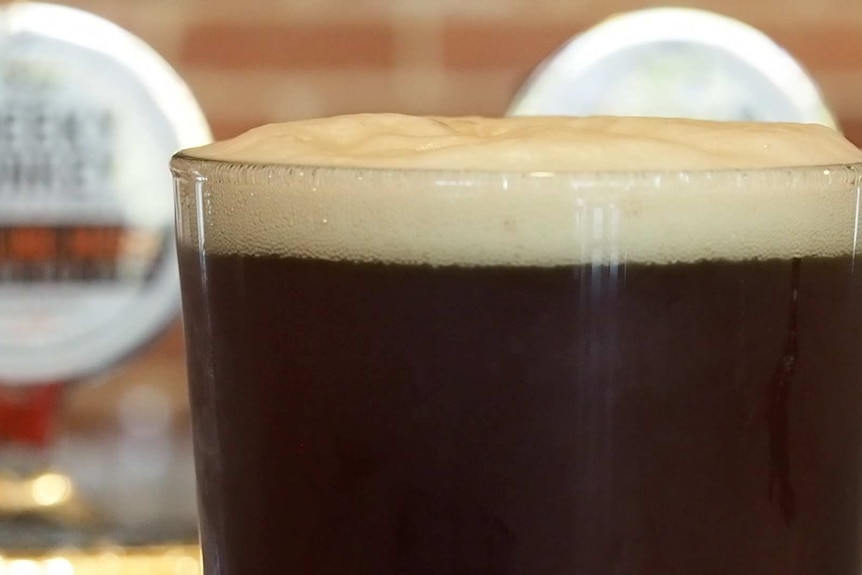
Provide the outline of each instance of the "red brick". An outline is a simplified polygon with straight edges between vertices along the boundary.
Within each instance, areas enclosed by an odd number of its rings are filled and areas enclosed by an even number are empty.
[[[274,121],[270,118],[250,119],[228,119],[215,117],[211,119],[211,128],[214,140],[222,140],[234,137],[245,132],[250,129]]]
[[[306,21],[325,22],[364,22],[385,20],[392,11],[392,0],[254,0],[250,2],[241,2],[237,0],[162,0],[184,5],[187,11],[197,21],[261,22],[265,23]],[[89,1],[119,1],[117,0],[84,0]]]
[[[853,69],[843,71],[815,70],[814,77],[821,89],[823,95],[835,116],[847,122],[857,119],[862,119],[862,100],[859,96],[862,91],[862,75]]]
[[[445,25],[443,32],[443,62],[447,68],[463,70],[498,68],[521,71],[529,71],[583,28],[570,25],[557,25],[553,26],[529,24],[523,25],[502,22],[474,23],[451,21]]]
[[[163,334],[144,351],[143,355],[151,355],[155,357],[178,356],[184,354],[184,339],[181,320],[177,319],[171,324]]]
[[[789,28],[763,29],[770,37],[810,69],[862,69],[862,29],[857,26],[810,26]]]
[[[449,68],[467,70],[501,68],[512,70],[530,70],[575,35],[592,26],[592,24],[543,25],[535,22],[515,23],[502,21],[468,22],[449,20],[443,31],[444,63]],[[786,26],[764,25],[761,29],[808,67],[814,69],[837,69],[862,68],[862,28],[852,24],[817,24],[809,26]]]
[[[858,119],[840,119],[839,122],[846,138],[858,147],[862,147],[862,120]]]
[[[276,25],[259,24],[201,23],[190,26],[187,31],[182,50],[182,61],[188,64],[233,69],[290,69],[305,70],[325,68],[386,68],[394,63],[393,31],[386,23],[343,24],[287,23]]]
[[[412,98],[405,98],[404,107],[412,113],[447,115],[458,116],[463,115],[500,116],[505,113],[521,81],[521,74],[505,70],[484,72],[474,71],[467,71],[455,74],[450,72],[443,77],[435,98],[431,101],[419,102]]]

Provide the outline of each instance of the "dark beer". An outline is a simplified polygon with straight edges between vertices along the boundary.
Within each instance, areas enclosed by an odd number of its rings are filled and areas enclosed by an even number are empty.
[[[184,270],[206,267],[206,290],[185,288],[187,328],[210,330],[210,346],[190,346],[190,372],[198,429],[204,548],[217,556],[218,573],[387,574],[470,574],[615,575],[854,574],[859,572],[859,439],[862,426],[861,284],[850,257],[721,261],[667,265],[524,267],[441,267],[309,261],[280,257],[201,255],[189,247],[183,251]]]
[[[826,127],[600,118],[442,119],[362,116],[271,126],[176,158],[177,223],[206,575],[290,574],[303,575],[858,575],[862,566],[862,279],[858,262],[862,153]]]

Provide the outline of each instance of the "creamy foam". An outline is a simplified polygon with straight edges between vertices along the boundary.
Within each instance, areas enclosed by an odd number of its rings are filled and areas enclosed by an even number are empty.
[[[185,151],[172,165],[180,180],[180,241],[200,245],[195,202],[204,201],[204,249],[219,253],[277,254],[298,257],[447,265],[552,265],[581,262],[662,262],[846,254],[856,249],[856,167],[809,168],[862,162],[862,152],[834,131],[820,125],[732,123],[646,118],[422,118],[394,115],[359,115],[263,126],[231,140]],[[204,194],[194,192],[194,180],[203,179]]]
[[[266,125],[232,139],[187,151],[191,157],[247,163],[414,169],[461,169],[503,171],[609,171],[753,168],[850,163],[862,160],[859,150],[830,128],[819,125],[709,122],[703,121],[608,117],[567,118],[559,117],[469,118],[414,117],[390,114],[366,114]]]

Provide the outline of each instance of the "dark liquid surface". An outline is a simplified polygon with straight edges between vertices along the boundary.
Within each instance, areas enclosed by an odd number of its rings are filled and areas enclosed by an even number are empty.
[[[208,574],[603,575],[857,575],[860,570],[860,466],[862,418],[862,284],[846,258],[656,266],[468,269],[345,264],[258,257],[212,256],[203,260],[208,284],[201,289],[199,254],[181,251],[204,546]]]

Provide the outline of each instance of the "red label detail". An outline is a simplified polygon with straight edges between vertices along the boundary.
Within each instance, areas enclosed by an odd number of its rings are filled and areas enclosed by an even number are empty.
[[[51,439],[54,418],[61,396],[62,388],[61,384],[47,384],[43,385],[18,387],[0,386],[0,442],[22,443],[38,447],[45,446]]]

